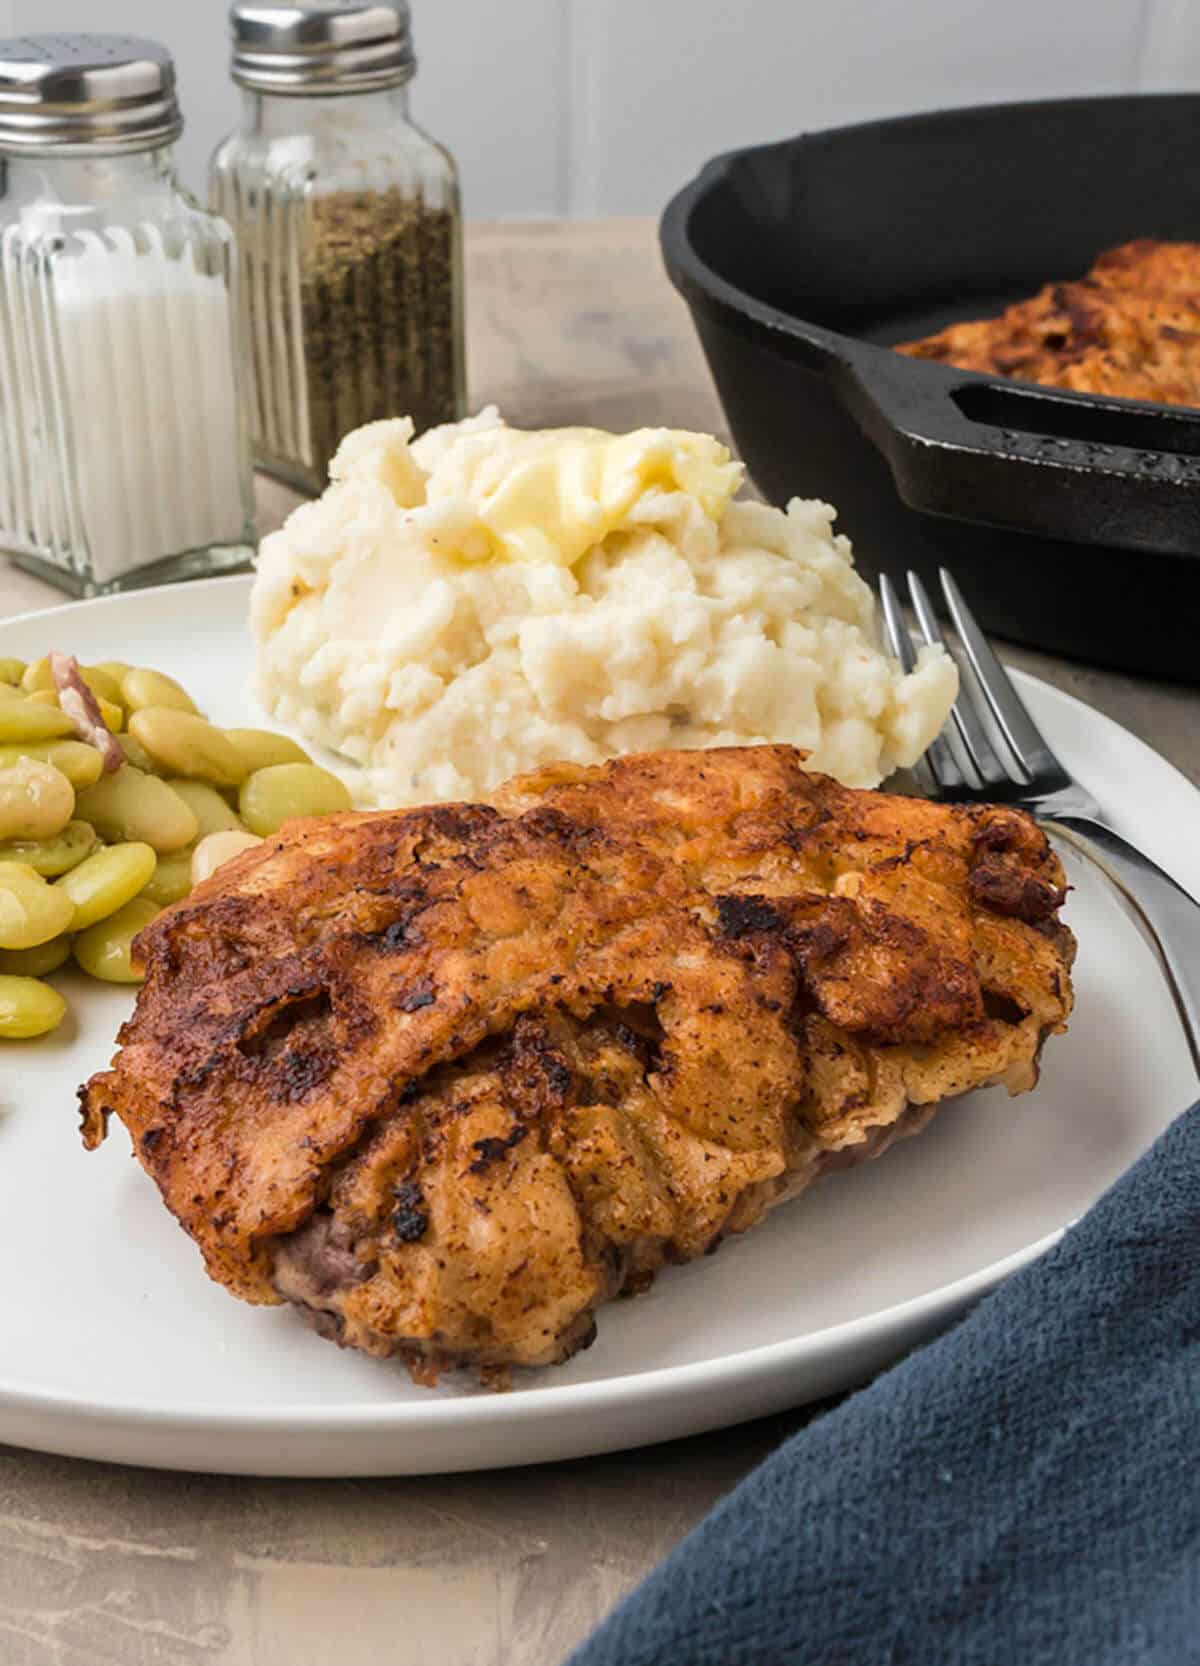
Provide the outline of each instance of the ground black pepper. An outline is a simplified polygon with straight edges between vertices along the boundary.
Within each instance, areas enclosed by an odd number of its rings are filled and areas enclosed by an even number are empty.
[[[299,306],[307,379],[307,430],[304,448],[319,485],[343,435],[358,426],[384,417],[410,415],[417,431],[459,417],[461,338],[456,215],[395,190],[376,192],[333,192],[313,196],[309,206],[309,238],[300,263]]]

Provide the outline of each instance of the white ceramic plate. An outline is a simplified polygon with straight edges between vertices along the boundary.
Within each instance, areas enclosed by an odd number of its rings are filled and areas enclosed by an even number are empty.
[[[90,1156],[78,1144],[75,1087],[107,1060],[131,995],[63,973],[72,1016],[53,1039],[3,1048],[0,1064],[0,1441],[85,1457],[165,1467],[281,1475],[403,1474],[503,1466],[591,1454],[685,1435],[762,1415],[859,1381],[947,1322],[1007,1273],[1030,1259],[1090,1203],[1195,1095],[1195,1078],[1156,958],[1124,904],[1095,870],[1067,852],[1074,887],[1066,913],[1079,938],[1078,1007],[1069,1035],[1048,1046],[1040,1088],[1019,1100],[989,1089],[946,1108],[927,1132],[860,1170],[832,1177],[713,1258],[663,1274],[648,1295],[603,1311],[597,1344],[561,1368],[532,1375],[505,1396],[453,1384],[432,1392],[414,1387],[401,1367],[336,1350],[286,1310],[244,1307],[205,1277],[197,1252],[166,1211],[115,1121],[107,1146]],[[251,701],[246,578],[233,578],[68,607],[0,624],[0,653],[33,658],[55,644],[88,660],[115,658],[157,665],[178,677],[219,722],[265,722]],[[1181,775],[1131,735],[1068,696],[1022,677],[1033,712],[1068,765],[1119,815],[1124,831],[1192,888],[1200,892],[1199,797]]]

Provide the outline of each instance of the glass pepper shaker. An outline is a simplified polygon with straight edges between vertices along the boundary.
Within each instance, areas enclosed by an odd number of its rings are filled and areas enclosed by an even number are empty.
[[[211,167],[211,204],[236,230],[241,262],[241,318],[248,422],[259,466],[306,492],[322,491],[330,459],[347,431],[378,418],[411,415],[417,431],[463,415],[464,385],[460,207],[456,169],[448,153],[410,120],[407,89],[415,68],[407,0],[281,4],[236,0],[231,9],[234,79],[245,89],[244,124],[218,148]]]
[[[254,538],[250,449],[239,411],[231,233],[183,194],[173,173],[172,146],[182,127],[171,56],[153,41],[118,36],[48,35],[0,41],[0,547],[20,564],[75,594],[89,595],[245,566],[252,557]]]

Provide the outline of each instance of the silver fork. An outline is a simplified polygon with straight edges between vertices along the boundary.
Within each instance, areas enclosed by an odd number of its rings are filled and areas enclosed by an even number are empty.
[[[977,624],[951,574],[940,571],[941,586],[960,647],[961,690],[951,714],[958,750],[945,729],[921,760],[932,786],[929,796],[944,801],[989,801],[1009,804],[1028,811],[1091,858],[1121,890],[1145,923],[1163,958],[1198,1073],[1200,1069],[1200,903],[1116,830],[1097,801],[1068,771],[1048,745]],[[883,574],[879,586],[886,636],[893,654],[910,670],[917,655],[892,582]],[[908,588],[922,638],[950,650],[921,579],[909,571]],[[989,715],[1003,745],[995,745],[986,719]]]

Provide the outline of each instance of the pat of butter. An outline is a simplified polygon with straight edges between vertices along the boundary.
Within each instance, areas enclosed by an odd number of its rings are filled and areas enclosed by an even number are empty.
[[[431,482],[428,503],[450,498],[469,499],[478,519],[450,556],[466,565],[489,561],[545,562],[572,567],[606,537],[629,526],[629,514],[650,489],[691,495],[708,517],[718,520],[741,483],[742,468],[719,442],[705,434],[650,428],[618,436],[598,430],[580,428],[533,432],[498,428],[465,437]]]

